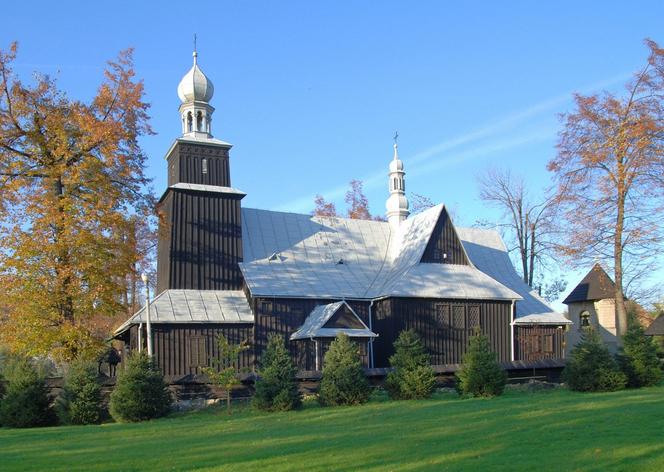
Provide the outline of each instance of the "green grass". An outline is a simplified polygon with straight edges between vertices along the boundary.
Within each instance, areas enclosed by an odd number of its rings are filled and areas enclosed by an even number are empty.
[[[242,408],[229,417],[220,407],[139,424],[107,424],[99,426],[45,428],[26,430],[0,429],[0,470],[98,471],[103,470],[239,470],[243,471],[262,470],[397,470],[401,471],[442,470],[575,470],[594,471],[617,470],[664,470],[664,386],[652,388],[601,394],[582,394],[561,390],[538,393],[508,392],[501,398],[460,400],[453,395],[439,395],[432,400],[393,402],[380,397],[361,407],[322,408],[312,405],[296,412],[265,414]]]

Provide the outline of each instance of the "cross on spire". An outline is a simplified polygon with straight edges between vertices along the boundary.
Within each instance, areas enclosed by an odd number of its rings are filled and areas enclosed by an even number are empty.
[[[197,62],[197,37],[196,33],[194,33],[193,38],[193,47],[194,51],[193,52],[194,64],[198,63]]]
[[[393,138],[394,139],[394,143],[395,145],[399,143],[397,143],[399,135],[397,130],[396,132],[395,130],[395,134]]]

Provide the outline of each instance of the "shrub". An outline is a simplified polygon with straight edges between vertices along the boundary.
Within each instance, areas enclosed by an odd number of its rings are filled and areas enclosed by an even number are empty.
[[[37,369],[27,358],[17,358],[9,361],[4,368],[4,374],[8,383],[4,397],[0,405],[0,425],[19,428],[51,425],[55,423],[55,416],[51,408],[44,374]]]
[[[458,392],[463,395],[481,397],[488,397],[500,395],[503,393],[507,380],[507,375],[497,360],[496,354],[492,351],[488,337],[476,331],[475,335],[470,338],[468,349],[464,355],[462,361],[462,368],[456,375],[456,387]]]
[[[339,334],[331,344],[329,349],[325,356],[322,378],[319,391],[319,403],[329,406],[359,404],[366,402],[371,394],[371,390],[365,375],[360,359],[357,345],[345,334]]]
[[[217,339],[218,354],[218,358],[210,358],[210,364],[213,366],[202,369],[211,383],[223,388],[225,390],[227,409],[227,413],[231,415],[231,391],[234,386],[240,384],[240,354],[249,348],[248,342],[244,341],[236,345],[231,344],[224,335],[219,335]]]
[[[110,413],[115,420],[121,422],[136,422],[159,417],[169,413],[172,401],[171,396],[163,379],[161,372],[154,366],[153,361],[143,352],[128,356],[124,368],[118,375],[116,385],[111,395],[110,402]]]
[[[92,424],[99,423],[102,417],[101,402],[101,386],[98,379],[97,367],[94,363],[81,360],[70,363],[66,376],[62,395],[58,398],[57,407],[58,416],[62,424]]]
[[[263,361],[255,387],[255,394],[251,403],[260,410],[273,411],[282,411],[296,409],[301,405],[301,398],[295,378],[296,368],[281,337],[273,334],[269,339],[267,348],[263,356]]]
[[[390,397],[394,399],[420,399],[430,397],[435,388],[435,375],[430,365],[430,357],[427,353],[420,339],[414,330],[407,330],[401,332],[394,344],[395,354],[390,357],[390,364],[394,370],[387,375],[385,387]]]
[[[596,332],[588,328],[583,334],[581,340],[570,353],[570,358],[563,372],[563,378],[571,390],[588,392],[613,391],[624,388],[627,380],[625,375],[620,371],[617,364]]]
[[[662,371],[657,350],[657,345],[651,337],[645,335],[642,326],[636,322],[632,322],[629,327],[623,338],[623,346],[618,357],[618,362],[621,369],[627,378],[627,386],[633,388],[655,385],[662,381]]]

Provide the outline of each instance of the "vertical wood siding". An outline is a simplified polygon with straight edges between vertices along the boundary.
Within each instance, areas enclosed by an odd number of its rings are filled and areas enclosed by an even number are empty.
[[[159,236],[158,261],[158,292],[168,289],[231,290],[238,290],[242,288],[242,278],[238,263],[242,261],[241,217],[240,200],[237,196],[222,194],[213,194],[186,190],[170,189],[161,206],[164,221]]]
[[[418,333],[431,357],[433,365],[460,363],[468,345],[468,341],[475,327],[479,325],[481,332],[489,337],[492,348],[498,355],[500,361],[510,361],[510,318],[511,302],[490,301],[418,299],[396,298],[377,302],[374,306],[374,332],[380,335],[374,342],[374,367],[389,367],[389,357],[394,353],[393,344],[402,330],[413,329]]]
[[[401,331],[412,328],[419,334],[432,358],[433,365],[459,363],[474,327],[478,325],[483,333],[489,336],[493,348],[501,361],[510,361],[510,322],[511,302],[469,301],[397,298],[376,301],[373,306],[373,331],[380,335],[374,341],[374,367],[389,367],[389,358],[393,353],[393,344]],[[330,303],[337,300],[312,300],[265,298],[254,298],[252,302],[255,315],[255,358],[258,363],[267,344],[268,336],[273,333],[281,335],[286,340],[299,328],[316,305]],[[313,360],[313,346],[303,342],[289,342],[290,353],[300,369],[310,370]],[[349,301],[349,305],[368,326],[369,302]]]
[[[154,356],[159,367],[165,376],[172,378],[178,378],[190,375],[202,375],[202,368],[211,365],[209,358],[218,358],[219,353],[217,343],[218,335],[224,335],[233,345],[246,341],[251,345],[253,338],[253,327],[249,324],[201,324],[153,324],[153,340]],[[253,366],[253,352],[251,348],[240,355],[240,369],[251,370]],[[138,328],[134,325],[129,332],[130,350],[134,351],[138,349],[137,336]]]
[[[515,356],[517,360],[531,361],[535,361],[543,359],[563,359],[565,350],[564,341],[565,332],[563,327],[540,325],[529,325],[527,326],[515,326]]]
[[[442,263],[462,265],[470,265],[465,255],[460,241],[456,234],[452,223],[449,217],[446,209],[443,209],[422,257],[421,262],[426,263]]]
[[[178,183],[190,183],[230,187],[231,185],[228,149],[217,146],[211,146],[199,143],[186,144],[177,143],[167,158],[168,162],[168,186]],[[203,173],[203,159],[207,160],[207,173]]]

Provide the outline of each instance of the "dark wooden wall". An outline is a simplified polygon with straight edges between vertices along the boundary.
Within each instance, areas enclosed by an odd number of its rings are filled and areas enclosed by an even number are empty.
[[[218,358],[217,338],[222,333],[233,345],[246,341],[251,345],[253,338],[253,326],[249,324],[221,324],[194,323],[190,324],[152,324],[154,356],[158,365],[166,377],[173,380],[190,375],[202,375],[202,368],[211,365],[209,361],[211,357]],[[240,368],[251,371],[253,367],[253,351],[251,347],[240,355]],[[131,326],[128,339],[130,351],[138,350],[138,326]],[[143,337],[145,341],[145,324]]]
[[[443,208],[421,260],[424,263],[444,263],[462,265],[470,265],[464,253],[462,245],[455,231],[446,209]]]
[[[515,326],[515,358],[519,360],[530,361],[535,361],[543,359],[563,359],[565,350],[564,341],[565,333],[563,327],[543,325],[529,325],[527,326]]]
[[[315,357],[315,342],[311,340],[298,340],[290,343],[295,346],[295,361],[298,369],[306,371],[314,371],[316,366]],[[353,338],[352,340],[358,347],[359,356],[364,367],[369,367],[369,355],[368,340],[365,338]],[[324,357],[329,349],[332,339],[321,339],[319,342],[320,360],[319,367],[323,368],[324,362]]]
[[[159,236],[158,255],[157,293],[167,289],[237,290],[242,289],[242,278],[238,263],[242,261],[241,213],[240,199],[238,195],[176,189],[170,189],[158,208],[162,214],[162,223]]]
[[[306,343],[289,342],[290,335],[299,329],[304,322],[306,318],[317,305],[331,303],[339,300],[309,299],[292,299],[256,297],[251,300],[252,308],[255,315],[255,337],[254,352],[256,362],[259,363],[266,347],[269,335],[274,334],[282,336],[287,343],[292,357],[297,362],[300,369],[308,370],[305,366],[310,364],[313,359],[313,354],[305,352],[309,348]],[[348,301],[348,303],[358,315],[364,323],[368,325],[368,312],[369,302]]]
[[[453,364],[461,362],[474,327],[479,326],[481,332],[489,337],[493,349],[497,354],[500,361],[510,361],[510,328],[511,302],[396,298],[379,301],[374,305],[373,328],[379,336],[374,342],[374,367],[389,367],[389,358],[393,353],[393,344],[402,330],[413,329],[418,333],[431,356],[433,365]]]
[[[168,186],[178,183],[190,183],[230,187],[231,183],[229,164],[229,152],[230,146],[206,145],[201,143],[187,143],[177,142],[167,157],[168,165]],[[203,173],[203,159],[207,160],[207,173]]]

